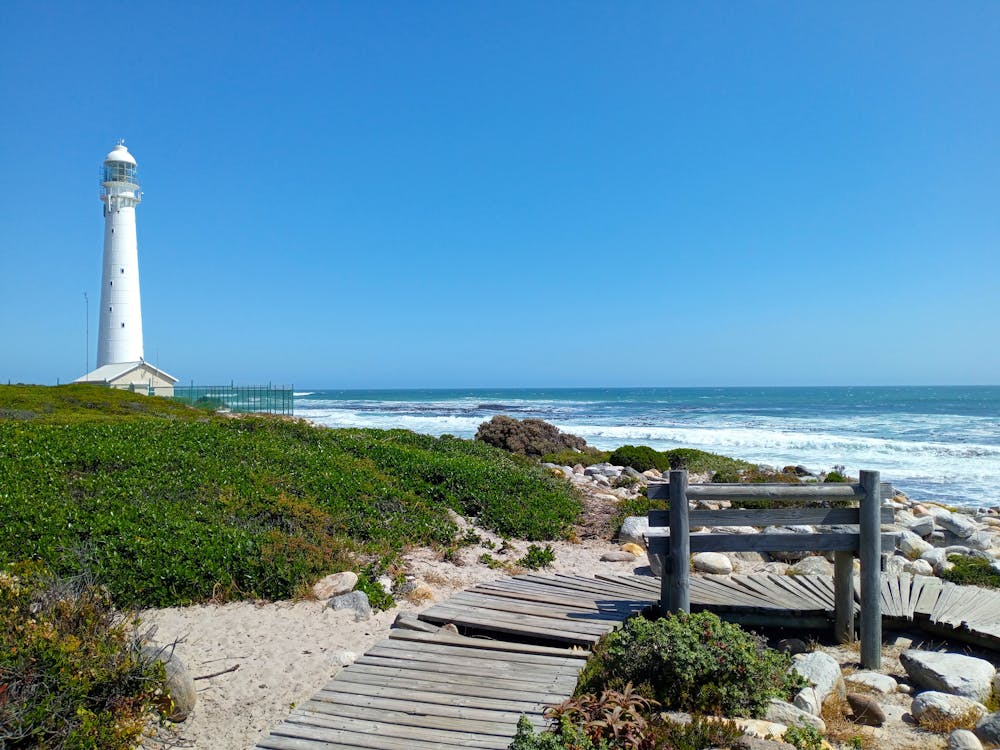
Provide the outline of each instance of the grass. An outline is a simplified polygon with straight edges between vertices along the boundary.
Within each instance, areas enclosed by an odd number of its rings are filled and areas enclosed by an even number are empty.
[[[991,561],[975,557],[960,555],[949,555],[947,560],[955,566],[950,570],[941,573],[941,577],[953,583],[963,585],[972,585],[995,589],[1000,588],[1000,572],[993,568]]]
[[[92,386],[57,386],[0,386],[0,512],[6,532],[0,536],[0,565],[31,557],[45,562],[58,575],[75,575],[86,569],[108,588],[117,603],[132,606],[168,606],[212,599],[287,598],[326,572],[360,565],[410,545],[451,545],[458,533],[447,511],[478,517],[478,524],[504,536],[535,540],[564,537],[581,509],[575,490],[529,461],[474,441],[425,436],[402,430],[328,430],[297,420],[263,416],[230,418],[160,399]]]

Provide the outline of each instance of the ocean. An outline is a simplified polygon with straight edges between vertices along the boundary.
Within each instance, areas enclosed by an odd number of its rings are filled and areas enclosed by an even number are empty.
[[[959,505],[982,506],[1000,505],[1000,386],[967,387],[675,388],[400,390],[324,390],[296,392],[295,415],[329,427],[403,428],[426,434],[473,437],[479,424],[497,414],[543,419],[603,450],[629,443],[657,448],[692,447],[773,466],[800,464],[816,472],[843,464],[855,477],[860,469],[879,470],[884,478],[912,497]]]

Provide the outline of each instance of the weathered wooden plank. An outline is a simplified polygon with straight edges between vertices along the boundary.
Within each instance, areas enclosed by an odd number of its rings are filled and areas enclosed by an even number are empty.
[[[255,747],[261,750],[357,750],[357,746],[317,740],[269,735],[260,740]]]
[[[548,634],[555,640],[562,640],[564,634],[584,636],[589,635],[597,637],[613,629],[615,623],[611,620],[606,624],[585,620],[563,620],[557,621],[550,618],[496,610],[451,606],[448,602],[434,606],[421,614],[421,618],[468,625],[494,625],[498,632],[535,632],[543,635]],[[511,626],[519,629],[512,631]]]
[[[423,643],[407,641],[384,640],[374,647],[368,654],[404,654],[415,659],[437,659],[441,657],[462,659],[467,663],[477,663],[489,668],[492,663],[514,664],[526,669],[546,669],[562,671],[578,671],[583,663],[581,659],[573,657],[556,657],[532,654],[523,654],[515,652],[502,652],[432,643]]]
[[[357,671],[392,670],[392,674],[418,677],[423,679],[475,684],[482,681],[486,673],[505,686],[527,689],[542,689],[542,686],[569,685],[571,690],[576,683],[577,673],[534,673],[514,668],[503,668],[495,667],[488,673],[482,667],[451,664],[438,664],[427,661],[419,661],[364,654],[350,668]]]
[[[272,730],[273,735],[350,744],[371,750],[436,750],[442,747],[471,747],[486,750],[504,750],[511,740],[494,736],[482,735],[476,736],[465,733],[427,730],[338,717],[327,720],[320,717],[300,716],[293,712],[289,719]]]
[[[478,650],[518,654],[547,655],[584,660],[588,659],[589,653],[573,649],[520,643],[463,636],[443,631],[433,634],[428,634],[412,631],[390,630],[389,639],[393,640],[410,641],[429,643],[453,644]]]
[[[778,503],[804,503],[813,502],[862,500],[867,493],[860,483],[805,484],[801,485],[782,483],[738,484],[713,483],[711,484],[692,484],[687,487],[686,496],[689,501],[706,501],[710,502],[752,500],[768,500]],[[654,482],[649,483],[647,487],[647,496],[651,499],[671,500],[671,494],[668,482]],[[879,483],[878,494],[880,500],[891,499],[895,493],[890,483]]]
[[[741,509],[695,510],[689,511],[689,525],[693,527],[747,526],[755,527],[805,525],[856,525],[860,523],[859,508],[787,507],[768,509]],[[669,511],[651,510],[648,514],[649,527],[654,528],[669,526]],[[892,509],[887,507],[882,510],[881,516],[883,523],[893,523],[894,517]]]
[[[404,686],[410,690],[427,693],[431,692],[446,695],[457,695],[484,698],[504,699],[546,704],[563,700],[564,691],[558,690],[521,689],[516,690],[488,685],[480,685],[458,681],[439,681],[405,676],[405,680],[390,670],[348,670],[344,669],[337,677],[335,684],[341,688],[350,683],[394,688]],[[334,683],[326,687],[331,688]]]
[[[480,696],[463,693],[458,694],[421,690],[412,684],[406,684],[396,681],[383,685],[334,680],[316,695],[314,699],[321,699],[325,696],[344,693],[354,696],[364,696],[404,700],[422,704],[442,704],[456,707],[506,711],[539,712],[541,707],[551,702],[558,702],[563,699],[557,697],[551,701],[540,701],[513,697],[510,693],[502,693],[503,697]]]
[[[336,726],[341,718],[354,719],[401,727],[412,727],[428,731],[466,733],[474,735],[490,735],[511,738],[516,730],[517,718],[505,721],[499,721],[482,719],[472,720],[450,717],[428,716],[405,711],[392,711],[339,704],[322,703],[314,704],[310,702],[309,707],[301,706],[295,709],[290,717],[296,720],[308,717],[327,720]],[[302,723],[314,723],[309,720]]]
[[[519,673],[515,670],[474,671],[474,667],[464,667],[452,665],[435,665],[430,662],[419,662],[402,659],[390,659],[366,654],[358,659],[344,674],[366,673],[380,675],[392,675],[405,679],[413,679],[460,684],[479,684],[488,674],[495,678],[497,686],[528,691],[546,690],[553,686],[575,685],[577,675],[572,673],[542,675],[525,672]]]
[[[360,708],[372,711],[385,711],[387,716],[397,713],[405,714],[409,716],[448,719],[459,719],[467,721],[508,722],[515,724],[525,712],[492,710],[453,706],[448,704],[435,704],[345,693],[335,694],[320,694],[301,705],[303,709],[323,712],[332,711],[353,711]],[[541,709],[534,716],[539,722],[541,718]]]
[[[853,642],[855,635],[854,598],[855,594],[853,570],[853,554],[844,551],[835,553],[833,584],[834,594],[835,638],[839,644]]]
[[[600,609],[596,607],[589,609],[573,607],[546,605],[539,603],[530,603],[472,591],[456,594],[447,601],[454,606],[468,606],[473,608],[531,615],[562,620],[601,622],[611,620],[620,621],[628,615],[627,609],[619,613],[614,609],[608,608]]]

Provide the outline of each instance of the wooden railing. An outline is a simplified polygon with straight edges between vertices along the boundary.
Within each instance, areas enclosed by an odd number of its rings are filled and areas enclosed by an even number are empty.
[[[649,552],[662,555],[661,610],[690,612],[690,555],[695,552],[712,551],[802,552],[834,552],[835,635],[840,643],[854,639],[854,588],[853,557],[858,552],[861,562],[860,589],[861,663],[868,670],[880,667],[882,622],[881,617],[881,555],[894,549],[895,535],[881,533],[881,522],[892,523],[892,509],[882,507],[882,499],[893,496],[891,485],[880,483],[879,472],[861,471],[858,484],[712,484],[688,485],[687,470],[669,472],[669,481],[649,484],[648,497],[669,500],[669,511],[649,511]],[[798,525],[858,525],[858,532],[835,532],[800,534],[690,534],[690,527]],[[857,501],[858,507],[777,507],[761,509],[689,510],[689,501],[769,501],[773,506],[822,502]],[[668,526],[670,535],[661,533]]]

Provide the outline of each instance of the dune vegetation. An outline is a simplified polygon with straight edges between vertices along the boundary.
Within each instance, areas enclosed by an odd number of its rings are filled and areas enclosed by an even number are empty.
[[[43,562],[57,575],[70,576],[84,571],[108,588],[117,604],[142,607],[239,598],[285,598],[299,593],[316,578],[338,568],[380,564],[408,545],[454,545],[458,537],[448,511],[478,518],[480,524],[502,535],[536,541],[564,537],[581,508],[573,488],[528,460],[476,441],[419,435],[403,430],[330,430],[289,418],[221,415],[156,398],[86,385],[51,386],[0,386],[0,511],[5,531],[0,537],[0,566],[27,559]]]

